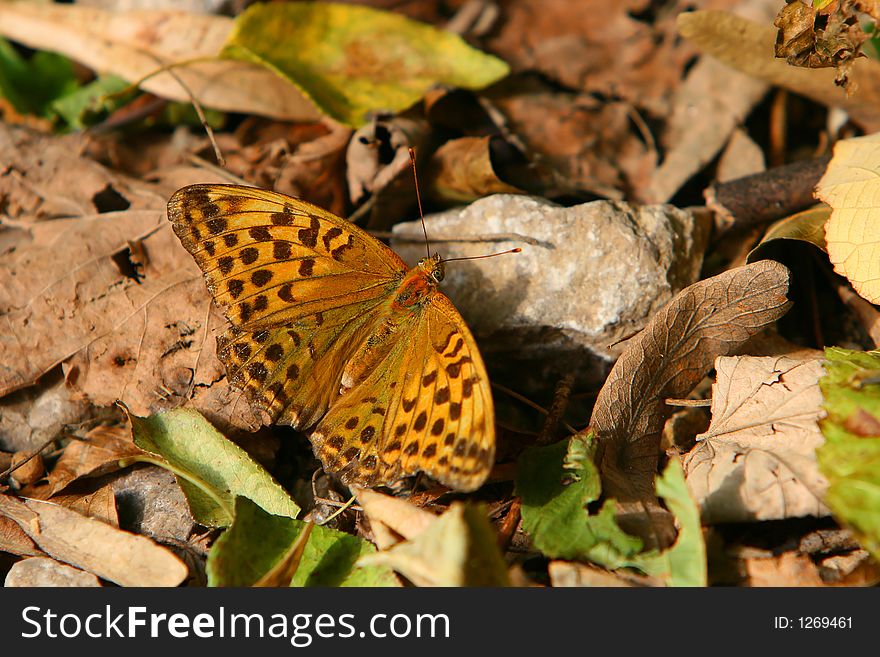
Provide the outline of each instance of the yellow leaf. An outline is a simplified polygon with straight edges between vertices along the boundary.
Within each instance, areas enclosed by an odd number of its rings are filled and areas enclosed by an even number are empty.
[[[253,5],[239,16],[221,56],[263,65],[293,83],[325,113],[337,121],[357,127],[365,123],[371,111],[400,111],[414,105],[435,83],[474,89],[485,87],[507,75],[509,68],[502,60],[474,49],[458,36],[390,12],[348,4],[292,2]]]
[[[846,277],[861,296],[873,303],[880,303],[880,133],[837,142],[832,159],[816,190],[817,196],[832,207],[832,214],[826,226],[826,241],[828,253],[836,272]]]

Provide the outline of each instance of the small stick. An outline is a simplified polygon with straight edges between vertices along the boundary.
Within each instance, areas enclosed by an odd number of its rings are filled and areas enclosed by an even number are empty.
[[[363,509],[359,505],[353,504],[351,499],[346,502],[341,502],[317,496],[314,499],[314,500],[323,504],[329,506],[336,508],[346,507],[351,509],[355,511],[362,511]]]
[[[490,386],[525,404],[546,416],[549,415],[549,411],[521,394],[501,384],[492,382]],[[567,423],[563,422],[563,424],[567,430],[574,434],[578,433],[577,430]]]
[[[769,124],[770,160],[771,167],[777,167],[783,165],[785,161],[787,118],[786,108],[787,104],[788,92],[782,89],[778,89],[775,93],[770,108]]]
[[[13,472],[34,458],[50,445],[55,442],[56,438],[54,437],[45,442],[45,443],[36,450],[21,461],[11,466],[2,472],[0,472],[0,480],[4,479]]]
[[[346,503],[341,506],[322,523],[322,525],[326,525],[354,504],[356,497],[353,495]]]
[[[722,234],[733,229],[742,229],[768,223],[787,216],[816,203],[812,191],[824,173],[830,159],[829,155],[817,159],[801,161],[723,183],[715,183],[706,190],[705,196],[708,207],[716,213],[716,239]]]
[[[570,373],[564,376],[557,384],[554,394],[554,398],[536,443],[538,445],[548,445],[553,439],[558,426],[568,405],[571,393],[571,389],[575,379],[574,375]]]
[[[506,551],[520,523],[521,517],[520,508],[521,510],[521,498],[515,497],[512,502],[507,513],[498,530],[498,542],[502,551]]]
[[[664,401],[668,406],[683,407],[707,407],[711,406],[712,400],[710,399],[701,399],[697,400],[687,399],[669,398]]]

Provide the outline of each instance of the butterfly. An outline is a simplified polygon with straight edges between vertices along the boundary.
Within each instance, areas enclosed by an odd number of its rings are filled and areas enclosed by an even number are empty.
[[[209,291],[232,325],[217,339],[217,352],[233,385],[242,390],[253,407],[263,412],[266,421],[311,431],[312,449],[326,471],[335,474],[347,485],[365,487],[388,485],[421,472],[452,488],[468,492],[482,486],[494,462],[495,436],[493,401],[486,370],[472,334],[450,300],[437,289],[446,272],[440,255],[429,255],[411,269],[391,249],[355,225],[303,200],[256,188],[235,185],[201,184],[180,188],[168,202],[168,215],[176,235],[203,271]]]

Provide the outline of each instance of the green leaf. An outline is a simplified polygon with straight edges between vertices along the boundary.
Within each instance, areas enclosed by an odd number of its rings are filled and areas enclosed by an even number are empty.
[[[372,111],[401,111],[413,105],[434,85],[443,84],[471,89],[483,88],[506,76],[510,68],[502,60],[474,49],[458,36],[390,12],[349,4],[290,2],[253,5],[237,17],[221,56],[263,65],[296,85],[323,112],[338,121],[356,127],[363,125]]]
[[[521,455],[517,465],[516,492],[521,498],[523,527],[531,535],[534,545],[545,555],[552,558],[589,561],[611,568],[625,567],[642,548],[640,539],[628,535],[620,529],[615,520],[614,502],[607,501],[596,516],[588,516],[586,505],[598,499],[601,493],[601,481],[592,460],[595,448],[591,434],[584,440],[576,438],[571,440],[571,451],[568,439],[546,447],[530,448]]]
[[[144,418],[129,414],[132,425],[135,444],[157,458],[138,457],[134,459],[156,463],[174,472],[187,498],[191,510],[196,521],[207,526],[226,526],[234,520],[233,503],[236,496],[247,497],[269,513],[294,518],[301,510],[289,495],[268,472],[239,447],[220,433],[198,412],[192,409],[181,408]]]
[[[825,400],[824,408],[828,416],[819,423],[827,442],[816,451],[819,467],[829,482],[825,502],[840,522],[851,528],[860,542],[876,559],[880,559],[880,351],[861,352],[829,347],[826,351],[826,375],[819,381]]]
[[[531,535],[534,545],[547,557],[578,561],[588,561],[610,569],[633,568],[660,579],[672,586],[705,586],[707,569],[698,508],[688,492],[680,464],[676,461],[671,462],[657,482],[657,490],[679,522],[680,530],[676,543],[666,551],[640,552],[642,544],[639,538],[625,534],[615,520],[615,501],[607,499],[597,514],[589,515],[586,505],[600,498],[602,481],[592,460],[595,452],[594,436],[590,434],[583,438],[578,437],[546,447],[527,449],[518,461],[516,489],[521,498],[523,527]]]
[[[19,113],[47,117],[51,115],[50,106],[53,101],[75,90],[79,85],[74,73],[71,61],[62,55],[46,52],[37,52],[26,61],[7,40],[0,38],[0,96],[4,97]]]
[[[399,543],[388,549],[362,558],[360,564],[383,565],[392,568],[418,586],[509,586],[507,567],[498,545],[496,535],[489,522],[484,506],[455,502],[439,517],[413,539]]]
[[[132,95],[128,95],[124,98],[107,98],[129,87],[129,83],[117,76],[110,75],[99,77],[91,82],[53,101],[50,106],[51,110],[61,118],[70,129],[79,130],[94,124],[102,119],[113,110],[124,105],[131,100]]]
[[[707,583],[707,561],[705,545],[702,534],[699,509],[689,492],[680,462],[673,457],[669,462],[661,477],[656,482],[657,492],[677,519],[679,526],[679,533],[675,544],[659,554],[640,555],[634,562],[636,566],[648,574],[663,579],[671,587],[705,587]]]
[[[241,497],[235,499],[235,521],[215,542],[208,555],[207,570],[209,586],[251,586],[273,568],[286,554],[308,523],[287,517],[269,514],[247,498]],[[388,568],[381,566],[359,567],[355,565],[359,558],[375,552],[375,548],[363,539],[321,526],[314,526],[290,586],[398,586],[398,581]]]

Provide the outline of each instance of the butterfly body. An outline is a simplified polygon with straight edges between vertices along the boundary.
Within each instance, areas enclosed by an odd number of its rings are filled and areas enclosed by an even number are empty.
[[[487,375],[472,335],[451,302],[437,289],[444,276],[444,263],[437,254],[409,269],[393,251],[354,225],[301,200],[253,188],[230,185],[196,185],[179,190],[169,202],[169,217],[179,238],[202,269],[209,289],[233,326],[218,338],[218,355],[225,365],[230,379],[268,421],[314,430],[310,437],[315,453],[326,469],[352,485],[371,486],[388,484],[421,471],[454,488],[470,491],[483,483],[494,460],[494,413]]]

